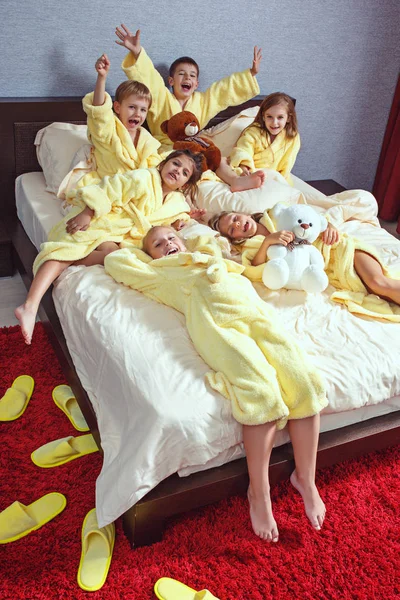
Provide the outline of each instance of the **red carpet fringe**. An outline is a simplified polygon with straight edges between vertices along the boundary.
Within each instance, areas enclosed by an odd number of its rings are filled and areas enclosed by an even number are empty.
[[[80,531],[84,516],[94,505],[95,481],[101,467],[101,455],[96,453],[53,469],[40,469],[30,461],[30,452],[48,441],[69,435],[79,435],[52,401],[51,392],[56,385],[66,382],[42,326],[37,325],[32,346],[24,346],[18,327],[0,328],[0,398],[18,375],[30,374],[36,382],[35,391],[24,415],[15,422],[1,424],[0,478],[1,484],[0,511],[16,499],[27,504],[51,491],[63,492],[69,501],[64,512],[39,530],[20,540],[0,547],[0,596],[1,600],[72,599],[148,600],[155,597],[152,590],[155,581],[162,576],[174,577],[197,590],[207,588],[222,600],[284,600],[327,599],[342,600],[393,599],[400,596],[399,574],[400,550],[399,506],[400,492],[400,446],[318,472],[318,482],[328,513],[322,533],[313,532],[304,514],[300,496],[286,482],[274,488],[273,499],[280,535],[279,544],[267,545],[253,535],[249,521],[247,500],[242,496],[183,516],[169,523],[163,541],[152,546],[131,550],[119,522],[113,559],[107,581],[100,591],[88,595],[77,586],[76,577],[80,556]]]

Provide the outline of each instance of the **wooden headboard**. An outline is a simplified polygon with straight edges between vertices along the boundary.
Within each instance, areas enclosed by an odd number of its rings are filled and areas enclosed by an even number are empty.
[[[82,99],[77,97],[68,98],[0,98],[0,167],[1,211],[4,216],[16,214],[14,193],[15,177],[23,173],[42,170],[37,161],[34,141],[37,131],[55,121],[82,124],[86,123],[86,116],[82,108]],[[237,107],[230,107],[213,118],[207,126],[213,126],[233,116],[242,110],[260,104],[264,96],[258,96]]]

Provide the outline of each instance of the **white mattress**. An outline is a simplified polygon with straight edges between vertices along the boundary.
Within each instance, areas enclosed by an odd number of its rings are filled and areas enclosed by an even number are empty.
[[[32,172],[19,176],[16,180],[15,188],[16,192],[16,204],[18,217],[22,224],[29,238],[34,245],[39,250],[41,244],[47,240],[48,233],[55,223],[61,220],[63,216],[61,212],[61,202],[54,194],[47,191],[44,177],[42,172]]]
[[[181,475],[224,463],[243,455],[241,440],[241,427],[231,416],[229,403],[205,384],[204,375],[209,369],[194,350],[185,328],[183,316],[174,310],[151,301],[139,293],[119,285],[106,275],[102,266],[91,267],[69,267],[57,281],[53,294],[56,307],[76,369],[96,412],[104,453],[103,467],[97,481],[96,506],[100,527],[113,521],[170,474],[177,472]],[[297,291],[271,292],[258,285],[259,294],[273,304],[327,380],[329,404],[322,417],[321,431],[326,431],[400,409],[400,346],[399,325],[363,319],[350,314],[345,307],[331,303],[327,295],[306,295]],[[18,215],[33,243],[38,247],[54,223],[61,219],[60,201],[45,190],[42,173],[29,173],[18,178],[16,183]],[[400,265],[400,243],[382,229],[350,220],[342,229],[357,234],[380,248],[387,263]],[[303,192],[324,199],[323,195],[298,180]],[[277,445],[287,442],[287,435],[284,430],[277,438]]]

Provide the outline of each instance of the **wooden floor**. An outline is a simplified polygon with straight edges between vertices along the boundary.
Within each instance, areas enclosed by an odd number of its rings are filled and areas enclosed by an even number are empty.
[[[399,239],[400,239],[400,235],[396,232],[396,230],[398,223],[396,222],[390,222],[384,221],[380,218],[380,223],[382,228],[386,229],[390,234]]]
[[[14,309],[24,302],[26,295],[26,289],[19,274],[17,273],[12,277],[0,278],[0,327],[16,325],[19,323],[18,322],[14,315]]]

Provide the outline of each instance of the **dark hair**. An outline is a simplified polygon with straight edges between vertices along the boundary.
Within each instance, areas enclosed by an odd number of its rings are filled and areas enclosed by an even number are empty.
[[[176,70],[179,64],[188,64],[192,65],[196,68],[197,72],[197,77],[199,77],[199,67],[196,61],[190,57],[186,56],[183,56],[173,61],[169,69],[169,77],[173,77]]]
[[[266,132],[268,140],[270,141],[270,135],[265,125],[264,119],[264,115],[267,110],[277,105],[283,105],[287,111],[288,115],[288,120],[285,127],[286,136],[289,138],[294,138],[298,132],[298,125],[296,112],[294,102],[292,98],[286,94],[281,92],[275,92],[265,97],[261,104],[258,112],[253,124],[256,125]]]
[[[131,95],[135,95],[148,101],[148,108],[150,108],[152,102],[152,98],[151,93],[147,86],[140,82],[133,80],[126,80],[119,85],[115,93],[114,101],[121,103],[123,100]]]
[[[194,167],[193,172],[188,182],[184,185],[182,190],[185,195],[189,197],[194,205],[197,193],[197,183],[202,175],[203,155],[200,153],[194,153],[189,150],[183,149],[185,150],[176,150],[169,154],[164,160],[160,162],[157,168],[160,172],[168,161],[183,155],[192,160]]]

